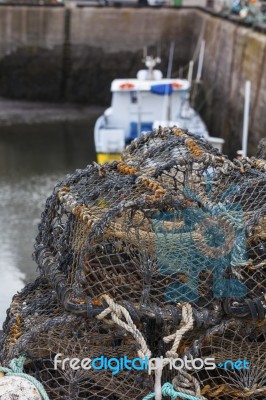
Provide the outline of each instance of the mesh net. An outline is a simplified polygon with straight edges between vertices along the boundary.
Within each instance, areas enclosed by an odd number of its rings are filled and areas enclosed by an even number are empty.
[[[42,382],[51,399],[141,399],[154,390],[154,374],[138,369],[130,371],[123,367],[116,375],[109,369],[73,369],[68,362],[55,368],[54,358],[59,352],[62,359],[105,357],[118,359],[126,355],[130,359],[143,356],[182,358],[215,358],[216,369],[172,369],[166,366],[162,373],[162,382],[172,382],[174,389],[201,399],[265,399],[266,390],[265,353],[265,287],[266,223],[265,210],[266,188],[266,162],[252,157],[231,161],[202,139],[177,128],[160,128],[131,143],[123,154],[121,161],[100,166],[95,163],[82,170],[78,170],[56,186],[52,195],[47,201],[39,227],[34,256],[40,271],[40,277],[13,298],[4,326],[0,355],[1,364],[8,365],[11,359],[22,354],[27,354],[25,370]]]

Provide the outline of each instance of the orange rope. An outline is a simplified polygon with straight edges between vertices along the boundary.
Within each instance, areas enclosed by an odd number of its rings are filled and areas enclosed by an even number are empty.
[[[189,138],[185,140],[185,144],[191,153],[197,158],[201,157],[204,153],[203,151],[194,140]]]
[[[126,164],[126,163],[121,162],[117,164],[117,168],[121,173],[125,174],[134,175],[132,174],[137,174],[140,172],[137,169],[132,166]]]
[[[233,398],[243,399],[249,396],[256,394],[266,394],[266,387],[257,388],[251,389],[246,388],[244,391],[236,390],[225,384],[220,385],[220,386],[212,388],[211,387],[210,385],[206,385],[201,391],[201,395],[206,395],[217,400],[219,400],[217,396],[222,395],[222,396],[227,395],[231,396]]]
[[[154,192],[154,195],[152,196],[146,196],[146,199],[152,201],[160,199],[166,192],[166,190],[162,187],[161,187],[159,183],[145,176],[144,176],[142,177],[141,178],[141,182],[148,188]]]
[[[16,321],[14,325],[10,328],[10,333],[11,341],[14,342],[21,336],[20,329],[22,324],[22,320],[21,316],[17,315],[16,317]]]
[[[177,137],[186,136],[188,136],[183,132],[185,131],[183,131],[179,128],[176,128],[172,129],[172,131]]]
[[[160,186],[160,184],[144,175],[140,177],[140,182],[144,184],[144,186],[145,186],[154,192],[154,196],[147,196],[148,201],[149,200],[155,200],[160,198],[165,194],[166,190]],[[117,166],[118,170],[124,174],[128,174],[132,175],[133,174],[140,174],[140,171],[135,168],[132,166],[125,164],[127,163],[120,162]]]

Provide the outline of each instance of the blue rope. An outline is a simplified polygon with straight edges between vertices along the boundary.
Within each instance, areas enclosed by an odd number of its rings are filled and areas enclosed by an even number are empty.
[[[24,356],[20,356],[22,357],[12,359],[9,365],[10,368],[2,367],[0,365],[0,372],[4,372],[7,376],[15,376],[23,378],[27,380],[33,384],[39,392],[43,399],[44,400],[49,400],[49,398],[43,386],[38,380],[31,376],[25,373],[23,373],[24,361],[25,363],[26,357]]]
[[[201,400],[197,397],[193,396],[180,392],[177,392],[174,388],[172,384],[168,383],[165,383],[162,388],[162,395],[165,396],[169,396],[174,400],[178,398],[180,398],[190,400]],[[155,393],[151,393],[149,394],[142,399],[144,400],[150,400],[154,398],[155,397]]]

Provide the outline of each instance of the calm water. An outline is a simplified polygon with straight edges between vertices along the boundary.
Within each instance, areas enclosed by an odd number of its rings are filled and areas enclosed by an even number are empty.
[[[26,282],[33,280],[37,275],[36,266],[32,259],[34,241],[37,231],[37,226],[46,199],[50,194],[56,182],[62,178],[67,173],[83,167],[92,162],[95,158],[93,139],[92,135],[95,118],[76,122],[25,125],[8,127],[0,127],[0,272],[0,330],[13,295],[24,286]]]

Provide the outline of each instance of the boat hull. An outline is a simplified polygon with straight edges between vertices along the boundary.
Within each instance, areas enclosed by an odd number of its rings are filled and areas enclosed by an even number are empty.
[[[121,153],[96,153],[97,159],[97,163],[100,164],[109,163],[115,161],[119,161],[121,158]]]

